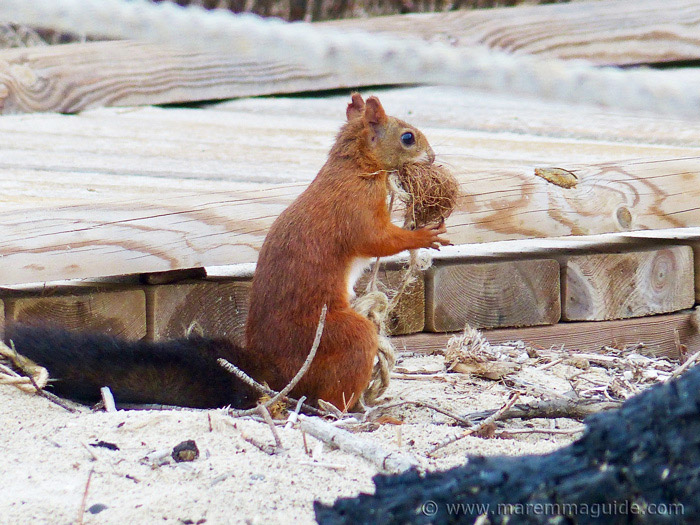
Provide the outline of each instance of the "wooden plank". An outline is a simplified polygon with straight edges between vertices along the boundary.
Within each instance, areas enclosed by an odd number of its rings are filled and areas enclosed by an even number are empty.
[[[178,47],[123,41],[110,41],[4,50],[0,51],[0,108],[2,114],[43,111],[77,112],[88,108],[108,105],[113,106],[146,105],[219,99],[243,96],[337,88],[354,85],[350,78],[294,63],[261,62],[231,54],[189,51]],[[369,77],[383,83],[388,82],[379,73]]]
[[[620,319],[682,310],[692,307],[695,301],[693,258],[692,248],[685,246],[677,246],[652,251],[574,256],[562,261],[562,319],[572,321]]]
[[[693,0],[673,0],[662,4],[654,0],[617,0],[564,3],[553,5],[477,10],[460,10],[447,13],[419,14],[371,18],[363,21],[360,26],[363,30],[444,42],[454,46],[481,45],[513,54],[532,54],[548,58],[571,59],[584,59],[599,65],[626,65],[700,59],[700,5]],[[342,20],[322,24],[336,28],[353,29],[358,27],[358,21]]]
[[[510,140],[516,148],[525,136],[554,138],[558,140],[577,141],[576,151],[562,154],[551,162],[560,162],[562,158],[571,159],[571,155],[602,153],[600,146],[623,148],[618,152],[611,150],[597,161],[620,160],[634,154],[629,148],[633,145],[680,146],[696,148],[700,142],[700,121],[662,117],[657,114],[629,113],[548,100],[530,99],[525,104],[521,95],[499,94],[446,86],[418,86],[412,87],[385,89],[374,88],[361,90],[365,96],[378,95],[388,112],[424,130],[430,130],[428,137],[440,161],[451,163],[451,157],[462,155],[480,156],[484,143],[475,140],[468,151],[454,144],[448,135],[434,136],[434,129],[481,131],[480,138],[486,138],[495,133]],[[308,96],[251,98],[236,99],[211,105],[206,111],[226,111],[255,114],[259,118],[263,116],[278,116],[336,120],[343,117],[338,112],[347,101],[347,92],[332,96]],[[665,71],[664,75],[677,77],[679,86],[692,86],[700,83],[700,67]],[[648,156],[670,157],[686,155],[659,150],[655,153],[638,151],[637,158]],[[540,147],[528,150],[528,159],[533,161],[548,141],[543,140]],[[697,71],[698,77],[694,83],[682,74]],[[511,151],[501,151],[505,155]]]
[[[679,359],[679,351],[676,341],[676,337],[691,353],[700,346],[700,332],[698,332],[698,313],[696,309],[677,313],[649,317],[620,320],[591,322],[568,322],[545,326],[506,329],[484,330],[484,335],[492,344],[521,340],[536,347],[546,348],[562,346],[572,351],[587,352],[597,352],[606,346],[618,348],[641,345],[640,352],[647,352],[651,355],[668,357],[674,359]],[[443,351],[448,341],[454,334],[433,334],[423,333],[393,338],[396,348],[406,351],[431,353]]]
[[[285,62],[263,61],[230,54],[191,51],[173,46],[111,41],[5,50],[0,53],[0,110],[5,114],[20,112],[47,111],[75,112],[92,107],[108,105],[145,105],[342,88],[361,85],[396,84],[396,79],[382,71],[365,70],[361,77],[325,70],[314,64],[304,64],[299,60]],[[654,0],[621,0],[614,2],[579,2],[567,4],[345,20],[322,24],[326,27],[388,33],[400,36],[444,41],[453,46],[483,45],[511,53],[524,53],[568,59],[585,59],[598,64],[632,64],[696,59],[700,57],[700,9],[693,0],[670,0],[661,6]]]
[[[424,330],[425,320],[425,292],[424,275],[420,273],[415,276],[415,280],[407,286],[387,320],[387,330],[389,335],[400,335],[420,332]],[[379,290],[387,293],[390,298],[401,288],[405,271],[398,269],[392,269],[382,266],[378,273],[378,286]],[[355,285],[354,290],[358,296],[363,294],[371,276],[371,272],[365,272]]]
[[[437,264],[426,273],[426,329],[435,332],[445,332],[463,329],[466,324],[478,328],[490,328],[510,326],[529,326],[556,323],[560,317],[559,264],[553,260],[534,260],[479,264]]]
[[[190,332],[233,340],[236,344],[245,345],[245,325],[249,304],[248,298],[251,284],[249,281],[201,281],[197,282],[152,286],[146,287],[148,336],[152,340],[165,340],[184,337]]]
[[[700,303],[700,243],[694,243],[693,246],[694,266],[695,276],[695,299],[696,303]]]
[[[306,185],[326,159],[327,150],[342,119],[306,118],[246,113],[148,108],[134,111],[101,110],[74,117],[53,114],[1,118],[0,195],[3,236],[0,246],[0,284],[153,272],[213,265],[254,262],[267,229],[275,218]],[[451,144],[455,153],[449,162],[461,181],[463,196],[455,213],[448,221],[450,239],[457,244],[526,238],[594,234],[639,229],[700,225],[700,212],[694,204],[700,194],[700,153],[699,148],[632,144],[588,143],[584,149],[577,140],[493,134],[441,128],[425,130],[434,144]],[[579,177],[579,185],[571,190],[558,187],[533,174],[536,167],[553,165],[571,170]],[[570,165],[557,162],[563,158],[584,162],[620,156],[636,156],[643,153],[654,157],[647,160]],[[667,161],[657,157],[671,154],[684,157]]]
[[[20,322],[30,324],[52,324],[78,331],[95,331],[130,339],[142,339],[146,334],[146,317],[145,294],[139,289],[119,289],[118,287],[66,286],[44,288],[35,292],[3,290],[7,322]]]

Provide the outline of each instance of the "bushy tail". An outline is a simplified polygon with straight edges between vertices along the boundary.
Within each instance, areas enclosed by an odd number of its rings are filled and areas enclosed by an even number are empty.
[[[57,395],[89,404],[100,399],[100,387],[110,387],[117,403],[158,404],[205,408],[220,407],[230,405],[236,408],[246,408],[254,406],[259,394],[252,388],[217,364],[217,357],[223,357],[235,364],[242,350],[229,341],[195,337],[155,343],[142,341],[128,341],[101,334],[72,332],[58,328],[13,324],[6,328],[6,340],[13,345],[18,353],[47,368],[52,379],[50,388]]]

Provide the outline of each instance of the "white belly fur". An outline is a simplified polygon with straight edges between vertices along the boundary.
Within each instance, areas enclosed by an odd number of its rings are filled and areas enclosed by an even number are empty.
[[[354,287],[357,281],[371,264],[372,260],[371,258],[357,257],[352,262],[348,274],[348,293],[351,298],[355,297]]]

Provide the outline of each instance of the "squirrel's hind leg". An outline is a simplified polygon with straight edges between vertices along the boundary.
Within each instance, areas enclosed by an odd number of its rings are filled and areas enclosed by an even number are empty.
[[[315,358],[311,366],[293,393],[297,396],[306,395],[312,402],[321,399],[331,403],[341,410],[350,410],[358,403],[362,394],[370,380],[378,346],[378,339],[375,326],[366,318],[349,308],[341,311],[328,311],[321,341]]]

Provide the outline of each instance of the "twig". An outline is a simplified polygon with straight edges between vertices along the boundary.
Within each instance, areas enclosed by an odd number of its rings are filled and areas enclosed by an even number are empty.
[[[13,364],[27,377],[38,395],[44,398],[62,408],[72,413],[80,412],[79,410],[70,406],[60,398],[54,394],[47,392],[37,384],[31,372],[25,369],[22,363],[13,341],[10,341],[10,347],[14,355],[14,359],[12,359]]]
[[[370,417],[376,411],[385,410],[406,405],[412,405],[418,407],[426,408],[435,411],[451,418],[458,422],[462,426],[471,427],[475,424],[468,419],[458,415],[450,411],[433,404],[420,401],[416,401],[406,400],[408,401],[403,401],[392,404],[378,406],[373,408],[367,413],[366,417]]]
[[[228,370],[233,373],[253,387],[268,395],[272,395],[271,399],[262,404],[267,408],[286,396],[297,384],[308,370],[315,356],[318,349],[325,324],[325,320],[327,312],[327,305],[323,305],[313,344],[304,363],[297,373],[282,391],[276,392],[259,384],[242,371],[224,359],[219,359],[218,362]],[[236,417],[248,416],[258,412],[256,408],[245,410],[233,410],[229,411],[230,415]],[[324,414],[319,410],[304,404],[304,408],[309,408],[311,412]]]
[[[271,430],[275,441],[275,445],[276,453],[282,452],[284,449],[281,439],[270,414],[268,410],[265,405],[258,405],[257,409]]]
[[[115,401],[111,391],[109,387],[105,386],[100,388],[100,392],[104,407],[105,412],[117,412]]]
[[[94,472],[94,469],[91,469],[88,475],[80,507],[77,521],[77,525],[83,525],[83,520],[88,494],[90,484],[92,476]]]
[[[242,438],[247,442],[251,444],[263,452],[269,455],[276,455],[276,450],[273,446],[266,444],[260,443],[253,438],[241,432]]]
[[[297,402],[295,409],[289,416],[284,428],[287,429],[291,428],[295,424],[298,419],[299,414],[304,401],[306,398],[306,396],[302,396]]]
[[[690,356],[684,363],[671,373],[670,379],[677,377],[687,370],[689,368],[694,365],[700,356],[700,350]]]
[[[484,420],[478,425],[464,431],[459,435],[447,439],[439,443],[427,451],[428,456],[432,457],[435,452],[455,442],[475,433],[478,433],[495,422],[513,406],[520,396],[519,392],[514,392],[505,404],[493,414]]]
[[[496,435],[496,437],[506,437],[507,435],[526,434],[546,434],[569,435],[576,434],[585,431],[585,426],[580,428],[574,429],[556,429],[534,428],[530,429],[526,428],[503,430]]]
[[[337,428],[318,418],[311,418],[300,414],[299,419],[299,429],[310,434],[324,443],[334,446],[345,452],[362,457],[372,463],[384,473],[401,473],[418,466],[418,462],[413,458],[398,452],[388,452],[374,442],[366,440],[341,429]]]
[[[530,404],[522,404],[514,406],[499,417],[500,421],[517,418],[523,419],[544,418],[558,418],[583,419],[592,414],[619,407],[622,402],[616,401],[606,401],[583,399],[559,398],[536,402]],[[496,410],[487,410],[469,414],[465,417],[472,420],[479,420],[490,417]]]
[[[300,460],[293,462],[299,465],[304,465],[321,467],[330,469],[335,470],[345,470],[347,467],[344,465],[328,463],[324,463],[315,461]]]

